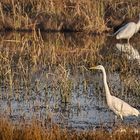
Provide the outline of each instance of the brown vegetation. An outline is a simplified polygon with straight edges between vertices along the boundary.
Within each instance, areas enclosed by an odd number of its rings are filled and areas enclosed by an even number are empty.
[[[127,18],[131,18],[136,16],[140,12],[139,9],[140,4],[138,0],[128,0],[127,2],[124,0],[105,0],[107,1],[101,0],[98,1],[94,0],[73,0],[75,1],[65,0],[60,1],[58,0],[46,0],[48,1],[40,0],[6,0],[0,2],[0,30],[29,30],[27,31],[32,30],[39,29],[44,31],[48,30],[55,31],[86,31],[90,32],[91,31],[95,33],[101,33],[108,30],[108,27],[112,28],[113,26],[117,26],[120,24],[124,23]]]
[[[137,63],[129,63],[126,57],[122,57],[120,62],[120,55],[113,51],[112,46],[108,46],[111,44],[105,44],[104,48],[104,42],[107,38],[103,35],[94,37],[90,36],[86,36],[83,34],[78,33],[70,35],[59,34],[47,34],[38,36],[35,32],[30,34],[20,34],[16,33],[3,36],[1,36],[0,57],[0,75],[3,81],[2,83],[9,86],[13,84],[17,86],[19,82],[24,81],[25,85],[30,83],[31,77],[40,72],[44,69],[49,69],[49,73],[55,73],[58,68],[58,65],[62,66],[66,71],[70,68],[71,72],[76,71],[80,68],[78,67],[83,65],[87,68],[96,64],[103,63],[107,66],[109,71],[114,71],[118,69],[122,75],[122,78],[127,81],[131,84],[131,88],[134,84],[134,87],[139,87],[138,80],[134,76],[136,83],[132,80],[132,73],[138,74],[137,69],[133,69],[134,66],[137,67]],[[126,78],[130,76],[131,77],[128,81]],[[110,62],[109,64],[108,66],[108,62]],[[127,77],[126,75],[127,72]]]
[[[78,131],[69,130],[64,128],[63,129],[58,127],[57,125],[54,125],[50,128],[48,128],[43,125],[39,122],[38,121],[34,121],[29,123],[25,122],[18,123],[18,125],[16,125],[12,123],[7,119],[0,118],[0,140],[57,140],[70,140],[68,139],[75,140],[101,140],[99,139],[106,140],[125,140],[123,139],[132,140],[136,140],[140,139],[140,129],[132,127],[121,126],[117,128],[115,128],[112,132],[108,132],[108,131],[102,128],[98,130],[80,131],[76,130]]]

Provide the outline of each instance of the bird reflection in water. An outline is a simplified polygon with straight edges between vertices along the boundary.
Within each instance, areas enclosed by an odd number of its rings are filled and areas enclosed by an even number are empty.
[[[131,44],[127,43],[124,44],[118,43],[117,42],[116,47],[117,49],[125,54],[128,60],[137,60],[139,65],[140,65],[140,55],[137,49],[133,48],[133,46]]]

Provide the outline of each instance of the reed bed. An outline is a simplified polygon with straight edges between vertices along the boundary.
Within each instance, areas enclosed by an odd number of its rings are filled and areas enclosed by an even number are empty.
[[[0,139],[3,140],[46,140],[70,140],[68,139],[79,140],[83,139],[90,140],[101,140],[99,139],[106,140],[125,140],[123,139],[132,140],[130,139],[136,140],[140,139],[140,129],[133,127],[120,126],[117,128],[115,128],[110,132],[102,128],[101,128],[98,130],[79,131],[69,130],[65,128],[61,128],[56,125],[55,124],[50,127],[52,128],[47,128],[39,122],[35,120],[30,123],[26,122],[22,123],[22,122],[17,125],[13,124],[12,122],[7,119],[0,118]]]
[[[8,85],[12,88],[21,84],[26,85],[27,87],[31,84],[31,80],[33,76],[41,72],[44,73],[45,71],[49,71],[47,73],[58,75],[63,72],[62,77],[65,79],[64,82],[69,80],[66,79],[68,70],[72,73],[74,73],[78,70],[82,70],[80,67],[84,66],[87,70],[91,66],[102,63],[108,67],[108,71],[112,72],[118,70],[119,70],[124,81],[129,81],[126,86],[136,87],[139,92],[139,87],[137,73],[138,75],[138,69],[134,69],[130,66],[134,64],[136,68],[138,63],[129,63],[126,57],[121,57],[121,62],[119,58],[121,54],[117,54],[115,49],[112,51],[112,43],[110,47],[109,44],[103,44],[108,39],[104,36],[98,36],[93,38],[92,36],[87,36],[79,33],[71,35],[66,34],[46,34],[46,35],[34,32],[30,34],[19,34],[17,33],[6,35],[6,37],[3,36],[1,39],[0,54],[0,68],[1,84]],[[135,73],[134,77],[131,77],[132,73]],[[106,64],[110,61],[110,65]],[[136,79],[134,83],[133,78]],[[129,80],[126,79],[129,77]],[[59,80],[59,75],[58,78]]]
[[[29,31],[39,29],[45,31],[51,30],[52,31],[84,31],[88,32],[101,33],[105,31],[108,31],[108,29],[121,23],[127,18],[129,18],[136,17],[140,11],[139,8],[140,4],[139,1],[135,0],[128,0],[127,2],[124,0],[105,0],[107,1],[101,0],[98,1],[94,0],[80,0],[76,1],[62,0],[63,1],[55,0],[45,0],[47,1],[42,0],[36,1],[38,0],[24,0],[20,1],[14,0],[7,0],[5,1],[1,1],[0,4],[0,14],[1,18],[0,23],[0,30],[12,30]]]

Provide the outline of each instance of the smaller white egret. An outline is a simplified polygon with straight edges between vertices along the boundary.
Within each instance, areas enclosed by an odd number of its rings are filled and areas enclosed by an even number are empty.
[[[106,73],[104,67],[101,65],[99,65],[95,67],[91,67],[90,69],[98,69],[102,71],[103,75],[103,79],[106,95],[107,103],[109,107],[116,115],[120,116],[123,121],[123,116],[127,116],[134,115],[138,117],[139,114],[140,116],[140,112],[136,109],[128,104],[122,100],[116,97],[111,95],[109,89],[107,82]]]
[[[115,36],[116,34],[116,39],[127,39],[128,43],[129,41],[129,40],[133,35],[139,31],[140,27],[140,13],[139,16],[139,21],[137,23],[133,22],[130,22],[125,25],[122,27],[112,35]]]

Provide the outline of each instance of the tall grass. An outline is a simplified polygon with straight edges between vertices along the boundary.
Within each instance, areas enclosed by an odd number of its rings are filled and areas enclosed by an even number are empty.
[[[32,85],[35,81],[33,77],[37,75],[42,75],[46,72],[46,80],[49,81],[48,75],[51,74],[55,77],[55,81],[52,86],[61,88],[61,93],[65,93],[67,96],[71,92],[73,80],[69,79],[69,74],[73,74],[78,71],[82,71],[80,67],[84,66],[87,68],[96,64],[104,63],[107,67],[108,71],[115,71],[119,69],[121,76],[121,78],[124,82],[126,87],[134,88],[138,93],[139,89],[138,78],[136,78],[137,74],[137,70],[133,70],[134,64],[136,68],[138,63],[129,63],[126,57],[122,57],[120,61],[121,54],[116,53],[115,49],[113,53],[112,47],[108,44],[104,44],[105,40],[106,40],[105,36],[95,36],[97,37],[87,36],[79,33],[71,35],[59,34],[43,34],[37,35],[36,32],[29,34],[18,34],[18,33],[6,35],[6,37],[1,38],[0,55],[0,78],[1,76],[0,84],[3,88],[4,85],[10,90],[10,95],[8,94],[7,96],[11,96],[13,93],[13,89],[17,87],[23,86],[26,93],[30,92]],[[131,76],[133,72],[134,77]],[[108,66],[108,61],[110,63]]]
[[[132,127],[128,127],[122,126],[119,127],[114,129],[112,132],[108,132],[108,131],[102,128],[98,130],[80,131],[74,131],[68,130],[64,128],[64,129],[61,128],[56,125],[53,125],[52,128],[48,128],[43,126],[42,125],[40,122],[36,121],[30,122],[32,123],[24,122],[25,123],[22,122],[17,125],[15,125],[8,120],[6,119],[1,118],[0,121],[0,139],[3,140],[57,140],[70,140],[68,139],[77,140],[85,139],[96,140],[101,140],[99,139],[106,140],[112,140],[116,139],[120,140],[129,139],[137,140],[140,139],[140,130],[136,128]]]
[[[79,31],[86,31],[90,32],[90,31],[98,33],[102,33],[104,31],[108,30],[112,18],[123,21],[126,17],[132,17],[136,16],[140,12],[139,7],[139,1],[135,0],[128,0],[127,2],[124,0],[123,1],[117,0],[105,0],[107,1],[101,0],[98,1],[94,0],[83,0],[73,1],[61,0],[63,1],[55,0],[50,0],[46,1],[40,0],[39,1],[35,0],[24,0],[20,1],[14,0],[5,0],[7,1],[0,2],[0,14],[1,18],[0,23],[0,28],[1,30],[5,29],[20,30],[33,30],[37,29],[46,30],[55,30],[60,31],[58,30]]]

